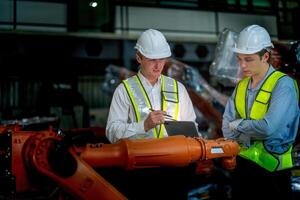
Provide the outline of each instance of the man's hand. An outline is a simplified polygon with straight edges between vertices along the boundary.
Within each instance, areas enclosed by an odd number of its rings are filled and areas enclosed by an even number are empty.
[[[165,120],[164,119],[164,115],[167,114],[163,111],[157,110],[159,111],[154,111],[150,112],[147,118],[144,122],[144,128],[146,132],[158,125],[163,124]]]

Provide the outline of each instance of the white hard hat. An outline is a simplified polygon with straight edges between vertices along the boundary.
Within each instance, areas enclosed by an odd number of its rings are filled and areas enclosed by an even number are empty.
[[[270,36],[267,31],[263,27],[256,25],[252,25],[243,29],[240,33],[237,42],[234,47],[233,50],[234,52],[244,54],[253,54],[258,52],[262,50],[263,49],[274,47],[271,41]]]
[[[153,59],[157,59],[166,58],[171,56],[171,52],[170,47],[162,33],[156,30],[152,29],[147,29],[149,30],[144,31],[138,39],[136,44],[134,48],[138,50],[141,54],[148,58]]]

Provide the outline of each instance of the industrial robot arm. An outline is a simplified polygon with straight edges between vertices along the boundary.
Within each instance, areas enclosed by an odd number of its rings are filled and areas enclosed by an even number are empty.
[[[161,139],[147,139],[133,140],[123,139],[114,144],[92,143],[88,143],[79,146],[72,143],[72,139],[68,142],[64,142],[65,138],[58,134],[53,130],[36,132],[16,131],[11,133],[12,149],[12,172],[16,178],[16,192],[23,192],[30,189],[33,184],[30,178],[33,172],[46,176],[52,180],[68,193],[76,199],[127,199],[92,168],[107,167],[118,167],[130,170],[138,168],[184,166],[194,162],[198,162],[221,157],[225,168],[232,169],[235,167],[235,158],[239,151],[239,145],[234,141],[221,138],[216,140],[206,140],[199,138],[193,138],[182,136],[173,136]]]

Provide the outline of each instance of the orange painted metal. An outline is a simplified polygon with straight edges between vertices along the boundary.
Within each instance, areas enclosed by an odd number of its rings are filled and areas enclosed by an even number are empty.
[[[215,140],[207,140],[200,138],[194,138],[182,136],[175,136],[159,139],[143,139],[135,140],[123,139],[114,144],[107,144],[99,143],[80,146],[70,143],[61,151],[62,155],[56,153],[65,137],[51,129],[44,131],[22,131],[11,128],[9,134],[12,134],[12,172],[16,179],[16,192],[19,193],[37,190],[42,186],[41,181],[47,177],[53,181],[62,189],[71,196],[76,199],[88,200],[89,199],[102,199],[106,200],[113,199],[122,200],[126,198],[100,175],[93,169],[101,167],[118,167],[129,170],[140,168],[186,166],[194,162],[199,163],[208,161],[217,158],[221,158],[225,168],[232,169],[235,167],[235,159],[239,151],[239,146],[236,142],[222,138]]]
[[[143,139],[135,140],[123,139],[114,144],[87,144],[86,149],[82,150],[80,157],[93,167],[109,167],[116,166],[127,169],[146,168],[167,166],[185,166],[196,161],[203,161],[218,158],[225,160],[226,168],[231,169],[235,166],[233,162],[239,151],[239,145],[235,142],[231,140],[226,140],[222,138],[215,140],[207,140],[199,138],[194,138],[182,136],[170,136],[170,137],[159,139]]]
[[[102,177],[89,165],[83,160],[79,157],[72,147],[68,148],[67,156],[71,156],[72,160],[66,158],[65,166],[69,165],[68,161],[73,161],[70,170],[71,170],[70,174],[64,175],[60,174],[53,168],[53,164],[49,162],[49,156],[59,142],[61,138],[51,131],[38,135],[36,135],[29,140],[27,144],[27,149],[31,149],[25,153],[28,158],[27,163],[40,173],[51,179],[57,183],[63,190],[76,199],[84,200],[97,199],[109,200],[113,199],[118,200],[122,200],[127,199]]]

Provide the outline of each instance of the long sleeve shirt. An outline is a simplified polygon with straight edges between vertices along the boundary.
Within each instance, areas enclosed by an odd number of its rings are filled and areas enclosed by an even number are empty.
[[[147,134],[144,129],[144,123],[145,119],[141,119],[138,123],[135,118],[135,112],[127,92],[125,88],[124,84],[120,84],[116,89],[113,95],[108,117],[106,129],[106,135],[110,142],[115,142],[122,138],[135,138],[136,135],[140,135]],[[178,114],[178,121],[195,121],[196,117],[192,102],[188,94],[186,89],[182,83],[178,82],[179,107]],[[161,75],[157,81],[153,86],[139,71],[137,76],[139,76],[147,94],[154,110],[161,110]],[[164,136],[167,136],[167,133],[164,133]]]
[[[285,76],[279,79],[272,93],[268,110],[263,118],[259,120],[251,120],[249,117],[250,111],[256,96],[264,81],[274,70],[274,69],[271,65],[266,75],[256,88],[251,88],[249,83],[247,90],[246,102],[247,108],[247,118],[242,120],[233,132],[229,128],[229,123],[237,119],[238,115],[235,106],[234,99],[236,91],[236,88],[227,103],[223,116],[223,120],[222,129],[224,137],[234,139],[242,143],[247,146],[249,146],[258,140],[263,140],[267,150],[276,153],[282,153],[287,150],[294,141],[297,133],[300,113],[298,103],[298,99],[293,80],[289,77]]]

